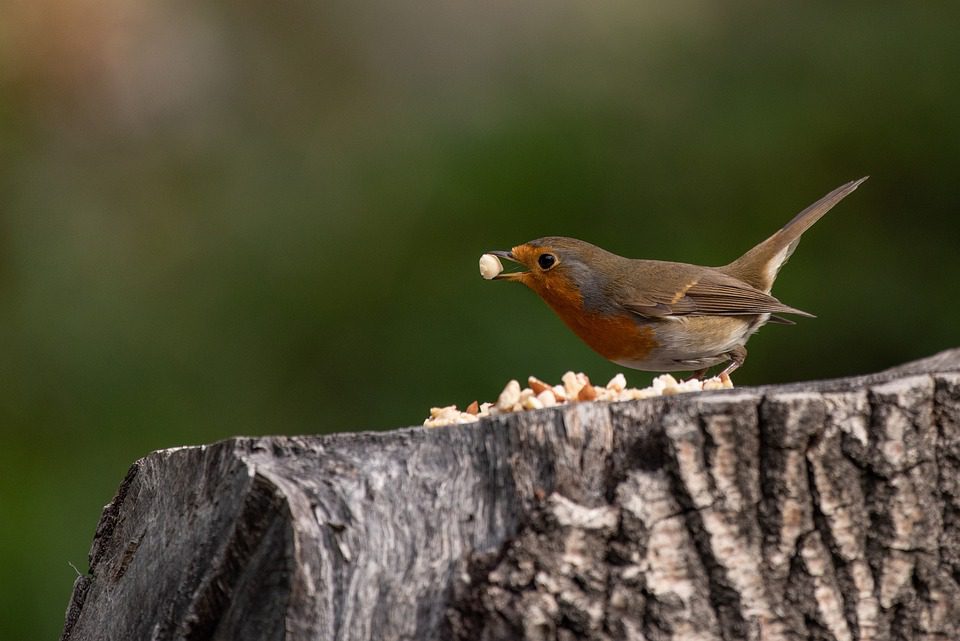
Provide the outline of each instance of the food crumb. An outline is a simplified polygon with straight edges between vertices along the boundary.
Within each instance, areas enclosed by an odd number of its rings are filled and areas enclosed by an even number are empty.
[[[479,260],[479,267],[481,275],[484,279],[489,280],[493,279],[503,271],[503,267],[502,264],[497,256],[490,254],[483,254]]]
[[[456,405],[431,408],[430,415],[424,422],[425,427],[438,427],[476,422],[482,418],[500,414],[545,408],[580,402],[603,401],[627,401],[699,391],[706,391],[732,388],[733,384],[728,376],[719,376],[704,380],[679,381],[669,373],[653,378],[651,386],[641,389],[628,387],[623,373],[616,374],[605,386],[593,385],[585,374],[568,371],[561,378],[562,384],[552,386],[533,376],[527,378],[528,387],[522,388],[517,380],[510,380],[498,397],[496,403],[473,401],[461,412]]]

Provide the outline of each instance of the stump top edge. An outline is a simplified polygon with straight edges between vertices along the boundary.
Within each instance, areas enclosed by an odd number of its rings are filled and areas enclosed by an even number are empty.
[[[870,374],[838,378],[737,388],[621,402],[597,401],[599,405],[627,407],[659,402],[665,402],[675,405],[688,403],[745,401],[752,397],[758,400],[771,396],[810,395],[861,391],[911,378],[951,373],[960,373],[960,348],[953,348],[922,359]],[[176,446],[152,452],[141,459],[174,455],[180,452],[213,447],[232,447],[252,453],[278,446],[284,450],[295,449],[300,444],[311,450],[328,446],[359,446],[374,442],[382,446],[385,441],[394,440],[398,445],[425,432],[441,435],[451,428],[427,428],[415,425],[378,430],[368,430],[322,434],[246,436],[234,436],[209,444],[190,446]],[[489,427],[505,421],[509,422],[515,414],[504,414],[477,422],[453,427],[468,429],[475,426]],[[538,412],[563,412],[566,406],[531,411]]]

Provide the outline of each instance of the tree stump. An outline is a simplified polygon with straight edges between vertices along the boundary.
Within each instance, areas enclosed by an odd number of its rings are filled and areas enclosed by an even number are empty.
[[[867,377],[673,396],[625,403],[588,403],[494,417],[472,425],[313,437],[235,438],[211,445],[158,451],[134,463],[97,527],[90,554],[90,572],[76,581],[61,639],[386,640],[396,639],[781,640],[960,640],[960,349],[925,360]]]

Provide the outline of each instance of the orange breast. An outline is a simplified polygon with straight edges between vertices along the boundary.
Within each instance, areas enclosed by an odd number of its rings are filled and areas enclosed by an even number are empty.
[[[589,346],[605,358],[614,361],[632,360],[637,361],[643,360],[657,345],[652,327],[640,325],[632,315],[626,314],[609,315],[583,310],[582,297],[576,287],[556,280],[547,284],[535,281],[525,283],[542,297],[567,326]]]

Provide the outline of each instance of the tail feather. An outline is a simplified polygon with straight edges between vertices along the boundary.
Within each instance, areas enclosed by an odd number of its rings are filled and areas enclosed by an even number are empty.
[[[868,178],[868,176],[847,183],[835,189],[802,211],[770,237],[753,248],[735,261],[718,269],[741,280],[768,294],[779,270],[786,262],[796,247],[803,233],[832,208]]]

